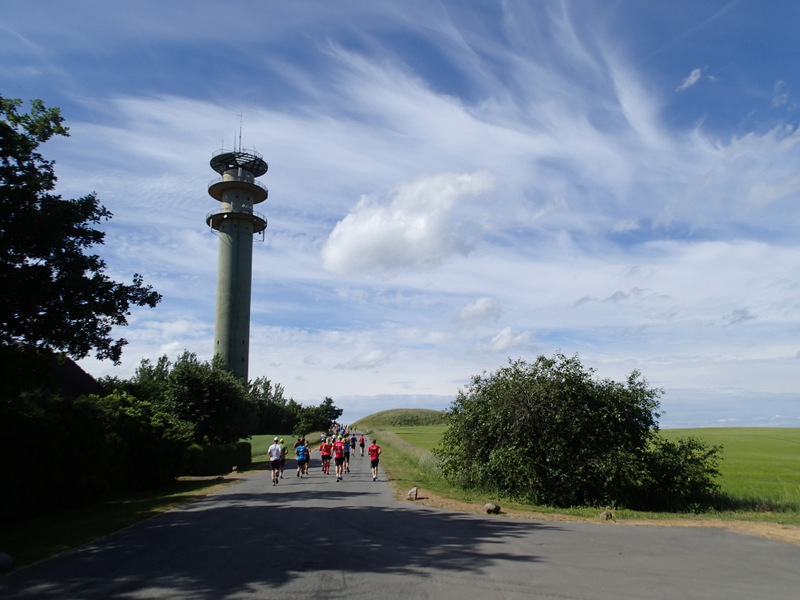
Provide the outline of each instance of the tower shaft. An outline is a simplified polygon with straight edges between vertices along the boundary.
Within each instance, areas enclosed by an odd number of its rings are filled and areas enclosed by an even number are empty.
[[[241,380],[248,381],[250,314],[252,277],[252,246],[253,228],[249,222],[228,219],[219,229],[218,271],[214,343],[215,353],[220,355],[225,363]]]

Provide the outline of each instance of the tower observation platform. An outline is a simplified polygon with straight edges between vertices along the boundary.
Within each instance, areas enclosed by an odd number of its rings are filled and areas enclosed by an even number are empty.
[[[212,180],[208,186],[208,193],[222,204],[219,211],[213,211],[207,215],[206,222],[213,229],[219,231],[224,222],[234,219],[251,223],[254,233],[259,233],[265,230],[267,226],[266,218],[261,214],[253,210],[253,206],[266,200],[268,196],[268,189],[254,178],[265,174],[269,167],[260,154],[253,151],[239,151],[220,150],[213,155],[210,163],[211,167],[220,174],[220,178]]]
[[[209,166],[221,176],[208,184],[208,194],[220,203],[219,210],[208,213],[206,223],[219,234],[218,274],[214,353],[220,355],[229,369],[246,383],[248,375],[250,312],[252,279],[253,235],[264,231],[267,227],[267,217],[253,210],[254,205],[265,201],[268,196],[268,189],[255,179],[267,173],[268,165],[255,150],[220,150],[213,154]]]

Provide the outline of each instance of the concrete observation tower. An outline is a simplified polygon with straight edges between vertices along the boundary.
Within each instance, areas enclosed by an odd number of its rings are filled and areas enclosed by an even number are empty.
[[[237,150],[220,150],[213,155],[209,165],[222,177],[209,182],[208,193],[221,203],[219,211],[213,211],[207,215],[206,223],[219,234],[218,273],[215,328],[214,353],[220,355],[229,369],[245,383],[248,379],[249,342],[252,271],[253,236],[263,232],[268,225],[265,216],[253,210],[253,206],[266,200],[268,196],[268,188],[254,179],[267,173],[268,166],[259,153],[241,149]]]

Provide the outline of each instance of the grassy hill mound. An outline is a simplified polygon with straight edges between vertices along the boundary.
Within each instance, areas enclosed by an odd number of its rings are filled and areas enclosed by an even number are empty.
[[[375,413],[360,420],[353,425],[354,428],[358,429],[419,426],[438,425],[442,425],[446,424],[446,412],[427,409],[393,409]]]

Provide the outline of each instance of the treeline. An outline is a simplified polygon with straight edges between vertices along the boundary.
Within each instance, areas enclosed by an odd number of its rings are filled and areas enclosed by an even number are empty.
[[[165,485],[179,475],[228,473],[234,465],[241,469],[250,465],[250,444],[242,440],[256,434],[281,432],[301,435],[328,428],[343,412],[327,397],[319,406],[305,406],[284,397],[284,387],[261,377],[244,385],[216,359],[206,363],[187,351],[172,364],[165,355],[155,362],[143,360],[131,379],[109,377],[98,381],[105,392],[72,398],[62,396],[43,382],[32,382],[26,391],[14,394],[3,388],[0,400],[0,478],[7,483],[0,498],[0,519],[9,519],[67,506],[79,506],[116,492],[141,490]]]
[[[164,355],[155,362],[143,359],[131,379],[105,378],[99,381],[108,390],[117,390],[154,405],[191,426],[191,440],[201,444],[218,444],[231,443],[253,435],[278,432],[304,435],[313,431],[324,430],[344,412],[335,406],[331,398],[327,398],[318,406],[304,406],[285,396],[284,387],[263,377],[254,380],[245,385],[231,373],[217,356],[210,362],[200,361],[194,353],[186,352],[173,363]]]

